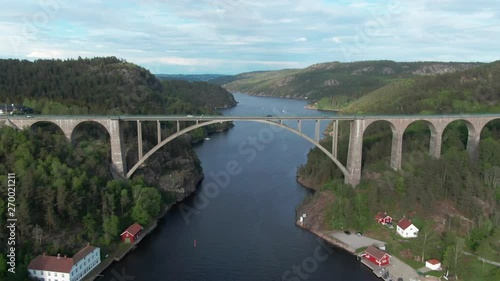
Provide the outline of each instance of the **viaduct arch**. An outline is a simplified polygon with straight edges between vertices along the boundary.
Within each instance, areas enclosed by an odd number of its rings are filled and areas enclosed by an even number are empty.
[[[344,175],[345,182],[353,186],[359,184],[361,177],[363,135],[369,125],[377,121],[384,121],[389,123],[392,131],[391,158],[391,167],[396,170],[401,170],[403,135],[408,126],[417,121],[423,121],[429,126],[431,133],[429,149],[429,153],[432,157],[439,158],[441,154],[442,136],[445,129],[450,123],[460,120],[464,121],[468,130],[467,150],[472,159],[477,159],[479,154],[479,144],[481,132],[487,123],[500,118],[500,114],[490,114],[488,115],[433,115],[429,116],[421,115],[391,116],[339,116],[317,117],[294,117],[290,116],[274,117],[228,116],[195,117],[191,116],[56,116],[39,116],[32,118],[15,116],[6,118],[6,125],[16,128],[30,127],[37,122],[50,122],[58,126],[70,141],[75,127],[84,122],[91,122],[98,123],[106,129],[110,136],[113,170],[119,175],[128,178],[156,151],[176,138],[195,129],[222,122],[233,121],[251,121],[274,125],[292,132],[302,137],[313,144],[321,150],[337,165]],[[123,122],[137,122],[137,128],[139,161],[128,171],[126,170],[125,155],[125,146],[123,142]],[[350,121],[350,132],[347,162],[345,166],[337,160],[338,126],[338,121]],[[158,144],[143,156],[142,144],[142,127],[141,122],[150,122],[157,121]],[[320,144],[320,121],[334,122],[331,134],[333,141],[331,152]],[[177,132],[162,140],[160,121],[177,122]],[[303,120],[316,120],[315,139],[311,138],[303,133],[301,128]],[[297,120],[297,129],[283,124],[283,120]],[[180,122],[195,122],[195,124],[181,130]]]

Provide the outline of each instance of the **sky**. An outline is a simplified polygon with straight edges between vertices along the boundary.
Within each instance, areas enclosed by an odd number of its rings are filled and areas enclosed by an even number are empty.
[[[357,1],[337,0],[101,0],[53,0],[19,1],[0,0],[0,58],[37,59],[59,59],[112,56],[143,66],[156,74],[200,74],[204,73],[233,74],[251,71],[306,67],[316,63],[335,61],[346,62],[365,60],[490,62],[500,60],[500,0],[371,0]]]

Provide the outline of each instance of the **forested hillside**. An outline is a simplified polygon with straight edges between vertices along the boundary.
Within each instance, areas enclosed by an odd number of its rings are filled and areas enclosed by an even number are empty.
[[[396,81],[407,78],[453,72],[473,68],[480,65],[479,63],[453,63],[419,62],[368,61],[345,63],[335,62],[316,64],[304,69],[288,69],[277,71],[243,73],[231,78],[224,77],[219,80],[215,79],[210,82],[221,82],[229,91],[237,91],[253,95],[270,96],[303,99],[314,101],[313,106],[320,109],[337,109],[370,92]]]
[[[363,151],[362,183],[354,189],[342,184],[342,175],[332,162],[317,149],[311,149],[307,163],[299,169],[299,181],[320,191],[303,206],[300,212],[306,212],[314,206],[323,206],[322,211],[308,227],[320,229],[349,229],[365,231],[370,235],[389,242],[388,250],[393,254],[413,264],[416,258],[434,257],[440,259],[452,274],[458,274],[461,280],[495,280],[500,278],[500,268],[493,266],[482,266],[477,260],[464,256],[463,250],[499,262],[500,241],[500,119],[488,124],[481,134],[480,156],[478,161],[469,159],[469,154],[465,151],[468,133],[465,123],[458,121],[451,124],[444,132],[441,159],[433,159],[428,155],[430,135],[430,130],[424,122],[413,123],[404,134],[402,170],[396,172],[389,167],[390,161],[392,131],[387,123],[377,122],[370,126],[364,134]],[[342,110],[348,113],[379,114],[479,113],[498,112],[499,75],[500,63],[496,62],[466,71],[429,77],[420,77],[396,82],[356,100]],[[420,237],[407,243],[383,230],[373,221],[374,214],[385,210],[398,220],[404,216],[412,218],[421,230]],[[339,150],[340,162],[346,163],[348,140],[348,123],[341,123]],[[331,147],[331,137],[324,140],[325,147]]]
[[[156,152],[129,182],[113,179],[109,171],[110,159],[110,149],[109,136],[106,131],[92,123],[85,123],[77,127],[71,143],[55,125],[43,122],[30,129],[18,132],[8,127],[0,128],[0,176],[5,183],[7,173],[15,173],[18,227],[17,248],[18,273],[11,280],[27,280],[26,266],[33,257],[43,252],[51,255],[75,252],[88,242],[103,248],[104,254],[115,248],[120,232],[133,222],[138,222],[144,225],[151,223],[157,217],[167,204],[189,195],[203,177],[200,163],[190,144],[191,137],[180,138]],[[160,81],[145,69],[112,57],[61,61],[57,60],[41,60],[34,62],[14,60],[0,60],[0,98],[3,103],[23,104],[34,108],[36,114],[218,114],[213,109],[237,105],[233,96],[221,87],[204,83],[189,83],[181,81]],[[135,124],[125,124],[124,133],[127,150],[127,163],[130,168],[137,160],[137,134]],[[143,138],[144,152],[156,145],[156,125],[144,122],[143,127]],[[5,214],[7,206],[7,191],[0,194],[0,213]],[[161,125],[164,138],[177,128],[173,124],[166,123]],[[0,256],[0,280],[5,277],[5,254]],[[226,124],[218,124],[208,130],[220,130],[228,128]],[[192,133],[200,139],[208,132],[202,130]],[[0,219],[0,227],[5,229],[6,216],[2,215]],[[6,232],[0,232],[0,240],[6,241]],[[1,246],[1,252],[5,253],[6,244]]]
[[[217,107],[228,107],[237,105],[232,95],[220,87],[205,83],[195,83],[190,85],[183,81],[161,81],[144,68],[113,57],[71,60],[39,60],[35,62],[15,60],[0,60],[0,101],[7,103],[22,103],[33,108],[43,114],[155,114],[178,114],[196,110],[192,113],[202,113],[201,107],[207,106],[207,111]],[[202,104],[203,97],[208,97],[213,103]],[[192,99],[197,103],[193,107]],[[189,92],[189,96],[184,95]]]
[[[431,77],[420,77],[404,80],[390,84],[366,95],[339,109],[346,113],[373,114],[385,113],[390,114],[398,114],[403,113],[407,114],[464,113],[493,113],[500,112],[500,79],[500,60],[483,66],[465,71]]]

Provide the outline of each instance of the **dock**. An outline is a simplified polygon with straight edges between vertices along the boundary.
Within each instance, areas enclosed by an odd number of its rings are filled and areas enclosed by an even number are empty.
[[[391,257],[391,264],[384,266],[378,266],[367,260],[358,255],[358,259],[366,266],[372,270],[375,275],[383,280],[390,281],[404,280],[405,281],[417,281],[421,280],[417,273],[412,269],[408,271],[403,269],[401,265],[401,261],[395,257]]]
[[[357,257],[360,258],[361,263],[362,263],[366,266],[371,269],[376,276],[384,280],[396,280],[393,275],[392,277],[391,275],[387,268],[375,265],[369,261],[359,256]]]

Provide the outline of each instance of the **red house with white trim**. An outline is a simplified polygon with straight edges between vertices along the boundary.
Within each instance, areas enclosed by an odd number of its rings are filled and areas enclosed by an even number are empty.
[[[390,264],[390,258],[391,256],[385,252],[376,248],[372,246],[369,246],[362,255],[363,258],[365,258],[376,265],[381,266],[387,265]]]
[[[121,234],[120,233],[121,238],[124,243],[132,243],[136,241],[142,233],[143,228],[140,224],[136,223],[135,223],[130,226]]]
[[[385,225],[385,224],[392,223],[392,217],[391,217],[384,212],[379,212],[375,217],[375,219],[377,222],[378,223]]]

